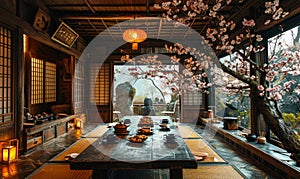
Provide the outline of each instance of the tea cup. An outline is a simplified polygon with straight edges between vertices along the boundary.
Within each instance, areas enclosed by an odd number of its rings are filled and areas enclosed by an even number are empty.
[[[107,137],[106,135],[104,139],[107,141],[105,142],[113,142],[117,139],[115,135],[113,134],[108,134]]]
[[[164,138],[168,141],[174,141],[176,136],[174,135],[176,134],[168,134],[164,135]]]

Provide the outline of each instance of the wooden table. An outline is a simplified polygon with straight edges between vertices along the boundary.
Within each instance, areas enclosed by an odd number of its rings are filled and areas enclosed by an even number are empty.
[[[93,178],[108,178],[108,170],[123,170],[146,169],[169,169],[170,173],[170,178],[182,178],[182,168],[197,168],[196,160],[182,138],[180,136],[178,132],[174,127],[169,116],[150,116],[154,123],[153,129],[154,129],[153,135],[149,135],[147,140],[142,143],[133,143],[128,140],[128,137],[133,136],[137,133],[139,119],[143,116],[125,116],[121,120],[130,119],[131,123],[127,129],[130,131],[128,136],[117,137],[116,142],[106,142],[106,136],[115,133],[113,129],[108,130],[104,135],[99,138],[75,159],[71,161],[70,168],[74,170],[80,170],[93,169]],[[169,119],[170,131],[160,131],[159,123],[165,118]],[[167,143],[164,135],[171,134],[171,133],[176,135],[176,143]]]

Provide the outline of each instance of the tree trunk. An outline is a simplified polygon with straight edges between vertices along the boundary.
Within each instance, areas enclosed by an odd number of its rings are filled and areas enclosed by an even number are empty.
[[[296,161],[298,166],[300,163],[300,142],[296,133],[292,130],[284,123],[283,119],[281,119],[274,114],[270,105],[264,98],[259,96],[258,94],[258,90],[256,88],[252,90],[256,91],[252,96],[256,102],[258,111],[259,112],[263,115],[265,121],[268,126],[272,131],[280,140],[288,152],[292,153],[291,158],[295,159]]]
[[[251,97],[253,101],[254,101],[256,105],[255,109],[257,113],[258,114],[262,114],[265,122],[268,126],[268,127],[279,139],[282,143],[286,150],[291,153],[291,158],[295,160],[298,166],[300,166],[300,141],[296,133],[288,127],[280,117],[276,116],[276,113],[272,109],[271,104],[264,98],[266,97],[262,97],[259,95],[258,84],[255,82],[250,82],[252,81],[245,78],[245,77],[230,69],[228,67],[221,63],[221,68],[222,66],[223,71],[248,84],[251,89]],[[257,129],[255,129],[256,135],[257,133]]]

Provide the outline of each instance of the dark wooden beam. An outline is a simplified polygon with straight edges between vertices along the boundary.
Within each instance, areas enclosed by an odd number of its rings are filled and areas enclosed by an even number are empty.
[[[101,33],[99,31],[92,22],[88,19],[87,21],[89,22],[89,23],[97,33]]]
[[[93,13],[95,14],[96,12],[93,7],[89,2],[88,0],[84,0],[85,3],[92,12]]]
[[[12,15],[8,13],[4,10],[0,8],[0,17],[7,20],[7,23],[17,25],[17,26],[22,28],[25,34],[29,35],[30,37],[31,38],[36,40],[42,43],[69,55],[74,55],[74,56],[79,58],[81,54],[82,53],[73,48],[67,48],[55,42],[50,38],[49,34],[43,33],[36,30],[27,22],[16,16]]]
[[[136,13],[136,17],[161,17],[161,12],[153,13],[155,12],[150,13],[142,12],[127,12],[108,12],[98,13],[98,12],[94,14],[87,12],[65,12],[55,11],[55,14],[62,19],[67,20],[71,20],[92,19],[98,20],[101,19],[118,19],[118,20],[122,19],[126,20],[130,20],[134,19],[134,13]]]
[[[86,7],[86,4],[51,4],[47,5],[47,7],[52,9],[64,7],[62,8],[72,8],[77,7],[82,8]],[[131,4],[94,4],[90,6],[93,6],[91,7],[98,8],[104,8],[121,7],[119,8],[126,7],[133,7],[133,5]],[[138,8],[141,7],[145,7],[148,5],[144,4],[135,4],[134,6]],[[149,6],[152,7],[154,6],[154,3],[149,3]]]
[[[287,8],[288,13],[289,11],[289,15],[288,15],[284,18],[282,18],[276,21],[272,21],[269,25],[264,25],[260,26],[255,30],[258,32],[273,28],[273,27],[282,23],[290,18],[292,18],[300,13],[300,1],[296,1],[298,2],[292,2],[294,3],[293,6],[294,8],[291,9],[291,7]],[[259,20],[261,24],[262,22],[263,24],[262,20]],[[299,22],[294,22],[297,23]],[[286,10],[285,8],[284,10]]]

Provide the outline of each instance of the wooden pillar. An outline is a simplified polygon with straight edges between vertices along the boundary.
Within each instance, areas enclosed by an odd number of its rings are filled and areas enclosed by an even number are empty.
[[[260,127],[259,121],[258,119],[261,112],[260,111],[260,106],[257,106],[258,96],[258,95],[254,93],[257,93],[257,89],[250,89],[250,107],[251,115],[251,133],[254,134],[259,135],[260,133],[259,129]],[[268,53],[267,48],[265,50],[259,53],[251,55],[251,59],[253,59],[259,66],[263,66],[264,64],[268,63]],[[254,70],[250,64],[250,76],[252,76],[253,75],[258,77],[259,78],[261,77],[255,69]],[[267,39],[265,34],[263,34],[264,40],[259,44],[265,47],[268,45]]]
[[[24,140],[22,137],[23,137],[23,132],[24,112],[24,84],[25,66],[25,62],[23,50],[23,31],[19,26],[17,29],[16,37],[17,36],[16,40],[15,49],[16,58],[15,58],[17,63],[16,64],[17,74],[16,72],[15,93],[15,110],[14,114],[15,126],[15,134],[16,138],[18,138],[21,145],[20,146],[20,151],[21,151],[25,150],[23,149],[24,145],[22,145]]]

